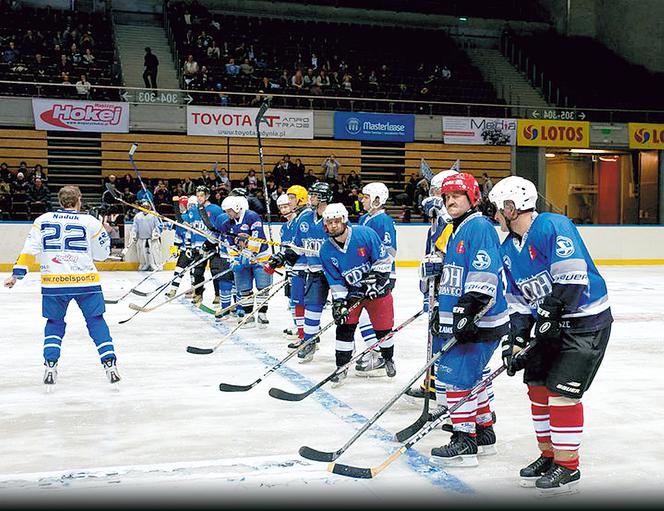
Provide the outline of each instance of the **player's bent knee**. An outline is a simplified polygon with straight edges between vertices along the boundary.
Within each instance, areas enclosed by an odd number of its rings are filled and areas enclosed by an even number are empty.
[[[562,396],[550,396],[549,399],[549,406],[573,406],[581,402],[581,399]]]

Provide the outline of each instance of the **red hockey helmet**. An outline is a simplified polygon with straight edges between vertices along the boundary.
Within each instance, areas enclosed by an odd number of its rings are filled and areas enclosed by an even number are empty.
[[[188,208],[188,203],[189,197],[185,195],[181,196],[180,196],[178,201],[179,205],[179,207],[185,210],[189,209]]]
[[[481,195],[479,186],[475,178],[471,174],[465,173],[458,173],[447,177],[443,182],[441,188],[442,194],[457,192],[465,192],[472,207],[476,207],[480,201]]]

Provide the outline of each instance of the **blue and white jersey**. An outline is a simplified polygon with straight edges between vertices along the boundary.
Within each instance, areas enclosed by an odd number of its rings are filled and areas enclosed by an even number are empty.
[[[190,239],[190,232],[183,227],[175,224],[174,233],[174,246],[178,248],[182,248],[187,245]],[[186,223],[185,215],[183,214],[181,217],[181,223]]]
[[[329,237],[323,244],[320,250],[320,257],[324,271],[332,293],[333,299],[345,298],[349,291],[361,292],[361,281],[366,274],[372,270],[383,273],[391,273],[392,259],[376,233],[370,228],[362,226],[348,227],[349,234],[343,247]]]
[[[521,242],[511,234],[501,244],[501,254],[507,278],[507,298],[511,314],[517,313],[537,317],[537,308],[546,296],[552,293],[554,284],[585,286],[578,303],[572,310],[565,308],[563,316],[563,328],[568,328],[574,331],[591,331],[608,325],[612,320],[605,281],[600,275],[585,246],[575,225],[566,216],[550,213],[536,214],[532,224]]]
[[[443,262],[443,271],[438,289],[438,296],[441,330],[442,334],[452,334],[453,309],[461,296],[467,293],[477,293],[490,296],[495,302],[478,323],[480,340],[496,340],[509,331],[509,317],[503,283],[503,270],[500,252],[500,243],[495,227],[482,213],[477,212],[470,215],[459,224],[449,237]]]
[[[242,216],[238,219],[234,220],[229,217],[219,227],[222,232],[236,235],[241,234],[245,234],[252,237],[266,239],[266,235],[261,217],[251,209],[243,212]],[[246,247],[254,253],[254,259],[258,262],[262,263],[268,260],[270,256],[270,252],[267,244],[256,241],[247,241]],[[243,250],[237,246],[238,236],[227,236],[229,244],[228,251],[229,256],[236,256]]]
[[[298,217],[297,228],[294,239],[294,245],[319,253],[322,246],[329,237],[324,228],[324,221],[322,217],[319,217],[317,213],[312,210],[303,213],[301,217]],[[306,266],[306,271],[313,273],[323,271],[323,268],[320,255],[305,254]]]
[[[384,210],[380,210],[372,214],[366,213],[359,218],[359,225],[369,227],[377,233],[382,243],[385,247],[389,255],[392,259],[392,268],[390,277],[396,280],[396,267],[397,243],[395,223],[391,216],[387,214]]]
[[[183,219],[188,215],[188,222],[196,229],[214,237],[219,237],[219,234],[209,229],[205,222],[203,220],[198,206],[195,206],[188,209],[187,213],[182,215]],[[206,204],[204,208],[211,225],[213,226],[222,225],[218,222],[228,217],[219,206],[214,204]],[[193,248],[200,248],[207,239],[204,235],[191,232],[191,244]]]

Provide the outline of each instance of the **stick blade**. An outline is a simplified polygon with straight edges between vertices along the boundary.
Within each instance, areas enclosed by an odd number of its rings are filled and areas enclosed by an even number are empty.
[[[201,303],[196,307],[200,308],[198,309],[206,313],[214,315],[216,312],[215,310]]]
[[[219,390],[223,392],[242,392],[250,390],[255,384],[255,383],[248,385],[238,385],[223,383],[219,383]]]
[[[144,297],[150,296],[148,295],[151,293],[147,293],[136,289],[132,289],[131,292],[132,293],[139,296]]]
[[[427,422],[427,416],[420,416],[414,423],[410,425],[396,433],[395,437],[398,442],[402,443],[406,440],[411,437],[419,431]]]
[[[298,452],[301,456],[307,459],[315,461],[324,462],[330,462],[335,461],[339,457],[341,453],[340,451],[332,452],[325,452],[314,449],[307,446],[301,446]]]
[[[104,299],[104,303],[107,304],[118,304],[120,300],[118,299]]]
[[[211,354],[215,351],[214,350],[209,348],[200,348],[192,346],[188,346],[185,350],[189,353],[203,355],[207,354]]]
[[[371,468],[361,468],[343,464],[332,463],[329,464],[327,469],[329,472],[347,477],[365,479],[369,479],[373,478],[373,472]]]
[[[127,306],[131,309],[138,312],[145,312],[146,310],[144,307],[137,305],[133,303],[131,303]]]
[[[308,392],[298,393],[293,393],[277,388],[272,387],[268,392],[271,397],[281,400],[294,402],[297,401],[301,401],[310,394]]]

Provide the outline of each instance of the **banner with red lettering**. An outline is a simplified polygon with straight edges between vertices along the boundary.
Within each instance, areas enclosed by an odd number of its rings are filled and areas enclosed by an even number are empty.
[[[120,133],[129,133],[129,103],[119,102],[85,101],[61,99],[50,99],[32,98],[32,104],[34,121],[36,130]]]
[[[628,123],[629,139],[629,147],[636,149],[664,149],[664,124],[642,123]]]
[[[522,146],[553,147],[576,148],[588,148],[590,144],[590,123],[586,121],[568,121],[546,120],[519,119],[517,129],[517,145]]]
[[[187,135],[210,136],[247,137],[256,137],[255,120],[259,108],[223,107],[187,106]],[[282,110],[269,108],[261,121],[260,132],[262,137],[267,138],[314,139],[314,120],[313,111],[301,110]]]

